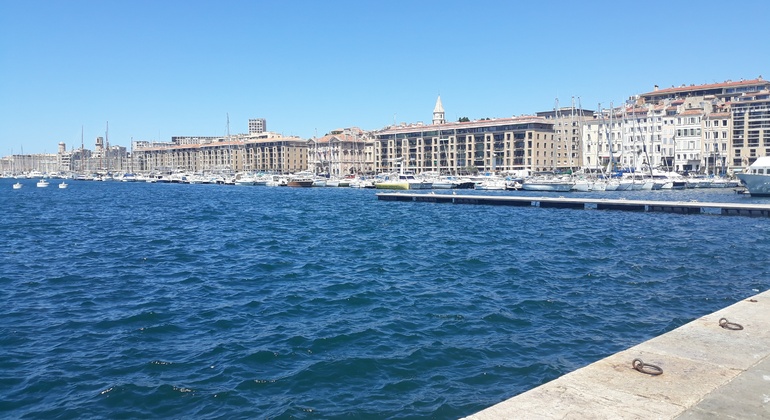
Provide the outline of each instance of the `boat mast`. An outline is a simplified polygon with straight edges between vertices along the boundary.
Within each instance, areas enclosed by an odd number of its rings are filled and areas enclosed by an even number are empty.
[[[108,175],[111,172],[110,169],[111,168],[109,156],[109,125],[108,120],[106,124],[105,139],[105,148],[104,155],[107,162],[107,171]]]
[[[86,172],[84,170],[84,140],[83,127],[81,124],[81,142],[80,163],[80,172],[82,173]]]
[[[559,107],[558,109],[559,103],[558,98],[559,97],[555,98],[554,111],[554,124],[560,124],[559,117]],[[551,161],[551,169],[554,173],[556,170],[556,163],[555,159],[552,154]],[[557,139],[557,142],[561,142],[563,134],[561,129],[559,129],[559,135]]]

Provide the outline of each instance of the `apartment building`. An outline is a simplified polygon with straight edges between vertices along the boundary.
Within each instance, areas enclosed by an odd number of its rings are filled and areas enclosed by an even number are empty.
[[[729,103],[732,119],[732,126],[730,132],[732,136],[729,158],[730,168],[734,171],[739,171],[748,166],[761,156],[770,156],[770,90],[747,93]]]
[[[594,111],[573,106],[569,107],[556,108],[552,111],[537,112],[536,116],[541,117],[553,122],[554,136],[554,159],[553,166],[555,170],[564,172],[578,169],[585,165],[583,157],[584,149],[582,146],[583,131],[587,125],[587,121],[593,119]]]
[[[433,125],[405,124],[389,127],[373,133],[374,149],[374,172],[398,171],[402,168],[418,173],[431,172],[446,174],[457,174],[479,172],[499,172],[529,170],[552,170],[556,165],[556,150],[554,146],[553,122],[537,116],[528,116],[460,122],[446,122],[443,117],[444,110],[439,98],[434,109]]]
[[[770,135],[770,121],[768,117],[768,98],[770,94],[770,83],[760,76],[756,79],[697,85],[682,86],[660,89],[656,86],[654,91],[636,96],[636,103],[645,106],[668,103],[666,115],[666,120],[673,123],[675,143],[674,169],[681,172],[690,171],[712,174],[731,173],[739,172],[760,156],[770,155],[770,143],[766,140]]]
[[[263,133],[267,131],[266,123],[266,119],[262,118],[256,118],[252,119],[249,119],[248,124],[248,134],[259,134]]]
[[[308,141],[308,161],[314,173],[322,173],[337,177],[343,177],[347,175],[366,174],[373,174],[374,144],[368,133],[357,127],[335,130],[320,138],[315,138]]]
[[[206,137],[202,143],[191,144],[135,142],[132,157],[134,170],[143,172],[160,171],[211,172],[268,171],[276,173],[290,173],[306,170],[308,166],[307,140],[292,136],[287,137],[274,133],[267,132],[258,134],[240,134],[232,136],[211,139]]]

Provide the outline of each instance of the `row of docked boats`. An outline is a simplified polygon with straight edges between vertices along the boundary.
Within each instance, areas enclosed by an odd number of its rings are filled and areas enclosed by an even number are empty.
[[[657,171],[650,173],[625,173],[618,177],[600,177],[581,175],[557,175],[553,173],[537,173],[525,180],[521,186],[523,190],[551,192],[586,191],[595,191],[674,190],[700,188],[734,188],[740,186],[740,181],[721,177],[686,177],[676,173]]]
[[[374,181],[375,188],[387,189],[410,190],[453,188],[466,188],[480,190],[519,190],[545,192],[595,191],[673,190],[699,188],[732,188],[740,186],[739,180],[718,177],[685,177],[676,173],[656,172],[652,174],[627,173],[620,177],[610,178],[582,175],[561,175],[550,172],[541,172],[525,178],[502,177],[492,174],[458,177],[454,176],[440,177],[426,177],[422,175],[417,176],[407,173],[382,175]]]
[[[750,194],[760,196],[770,196],[770,157],[761,157],[746,172],[738,175],[739,180],[710,176],[683,176],[677,173],[660,171],[644,172],[628,172],[616,177],[605,177],[588,174],[558,174],[551,172],[539,172],[526,177],[505,177],[490,173],[464,176],[442,175],[435,173],[424,173],[417,175],[409,171],[386,173],[375,176],[350,176],[342,178],[319,176],[307,171],[287,175],[256,172],[245,172],[233,174],[221,173],[196,173],[190,174],[181,172],[140,174],[127,173],[113,174],[58,174],[57,178],[98,181],[243,185],[262,186],[319,187],[344,187],[401,190],[457,189],[496,190],[518,190],[546,192],[593,191],[669,190],[700,188],[736,188],[742,180]],[[42,177],[36,185],[41,188],[49,186],[48,177]],[[19,189],[23,186],[18,181],[12,188]],[[67,182],[61,182],[58,188],[67,188]],[[28,178],[25,174],[15,178]]]

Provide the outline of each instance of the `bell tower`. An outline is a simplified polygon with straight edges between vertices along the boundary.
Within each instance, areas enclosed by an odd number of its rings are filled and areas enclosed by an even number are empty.
[[[433,125],[443,124],[446,123],[444,110],[441,99],[439,94],[433,113]]]

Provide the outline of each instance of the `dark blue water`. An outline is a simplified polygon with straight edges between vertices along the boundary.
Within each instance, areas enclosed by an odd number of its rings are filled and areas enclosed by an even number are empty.
[[[31,179],[22,190],[11,190],[12,180],[0,180],[0,417],[67,418],[456,418],[475,412],[770,287],[767,251],[770,220],[759,218],[390,202],[378,201],[372,190],[322,188],[308,189],[71,181],[69,189],[35,188]],[[607,197],[744,202],[753,199],[726,191],[707,191],[597,193]]]

